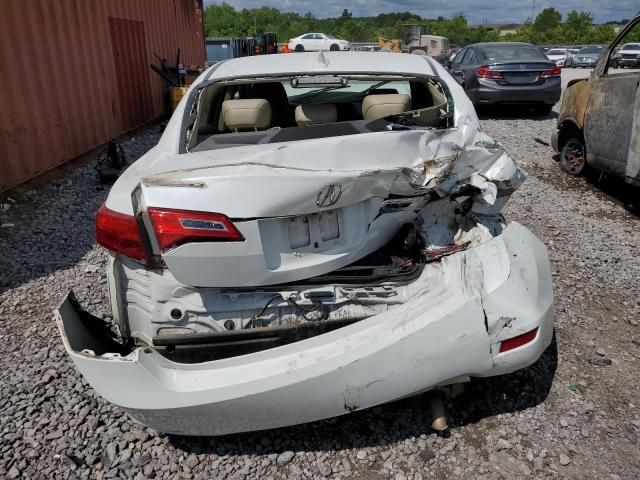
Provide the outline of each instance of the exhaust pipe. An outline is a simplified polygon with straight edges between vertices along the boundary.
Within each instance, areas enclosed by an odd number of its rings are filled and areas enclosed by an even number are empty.
[[[439,391],[434,391],[430,396],[430,402],[432,422],[432,428],[436,433],[439,436],[443,438],[449,438],[451,433],[447,423],[443,399],[443,393]]]

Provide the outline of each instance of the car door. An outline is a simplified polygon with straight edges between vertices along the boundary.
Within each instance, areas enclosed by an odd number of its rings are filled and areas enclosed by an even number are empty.
[[[309,51],[314,49],[314,34],[305,34],[300,38],[300,42],[298,43],[302,44],[305,50]]]
[[[465,54],[456,70],[456,77],[458,81],[463,87],[470,99],[474,102],[475,90],[478,84],[476,75],[476,71],[478,64],[478,53],[475,48],[470,47],[466,49]]]
[[[313,38],[310,43],[311,43],[312,48],[311,49],[315,51],[319,51],[323,49],[323,37],[321,34],[315,33],[314,32],[313,37]]]
[[[465,48],[457,53],[450,65],[449,70],[451,74],[456,81],[462,85],[463,81],[462,80],[463,74],[462,76],[461,64],[464,57],[468,49]]]
[[[620,34],[601,57],[591,78],[590,96],[585,115],[584,126],[584,134],[588,160],[591,165],[606,172],[619,176],[626,176],[631,179],[638,177],[638,151],[633,152],[636,148],[640,150],[638,135],[638,88],[640,81],[640,72],[610,67],[609,63],[615,47],[631,35],[637,35],[640,29],[640,17],[636,17]]]
[[[479,66],[478,53],[476,49],[469,47],[465,56],[462,60],[461,66],[463,83],[468,95],[478,85],[476,73],[477,67]]]
[[[323,34],[317,34],[318,48],[318,50],[326,51],[330,50],[330,39]]]

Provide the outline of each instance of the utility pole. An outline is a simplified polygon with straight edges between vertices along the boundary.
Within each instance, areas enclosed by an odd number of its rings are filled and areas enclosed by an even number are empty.
[[[532,0],[531,17],[530,16],[532,24],[534,20],[535,6],[536,3],[535,0]]]

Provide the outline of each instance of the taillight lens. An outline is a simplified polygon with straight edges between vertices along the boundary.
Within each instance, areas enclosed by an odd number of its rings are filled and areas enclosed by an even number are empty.
[[[538,328],[535,329],[518,336],[502,341],[500,347],[500,353],[515,349],[528,343],[534,340],[537,336]]]
[[[544,71],[540,73],[539,78],[542,79],[557,77],[561,77],[561,68],[558,66],[553,66],[555,67],[551,70]]]
[[[148,211],[160,249],[165,250],[188,242],[223,241],[244,241],[244,238],[227,216],[221,214],[204,212],[150,207]]]
[[[485,78],[502,79],[504,78],[502,72],[491,70],[489,66],[481,66],[483,67],[479,67],[476,71],[476,74],[478,78]]]
[[[109,250],[132,258],[143,260],[148,258],[135,216],[123,214],[109,209],[103,204],[97,213],[96,220],[96,238],[98,243]]]

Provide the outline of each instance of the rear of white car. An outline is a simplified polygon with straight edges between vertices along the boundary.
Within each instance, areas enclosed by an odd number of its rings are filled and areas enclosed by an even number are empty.
[[[550,49],[545,53],[548,58],[556,64],[556,66],[562,67],[565,66],[565,63],[569,54],[567,49]]]
[[[112,252],[107,272],[114,320],[111,326],[85,312],[70,295],[57,314],[66,350],[96,391],[146,424],[161,431],[193,435],[216,435],[290,425],[339,415],[474,377],[506,374],[535,362],[552,340],[553,298],[549,263],[544,246],[525,227],[504,221],[500,213],[509,196],[526,178],[502,148],[479,130],[477,118],[461,88],[432,60],[412,55],[351,53],[237,59],[204,72],[177,109],[158,146],[130,168],[114,186],[97,219],[98,241]],[[282,114],[287,105],[295,106],[295,120]],[[214,116],[219,96],[221,117]]]

